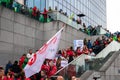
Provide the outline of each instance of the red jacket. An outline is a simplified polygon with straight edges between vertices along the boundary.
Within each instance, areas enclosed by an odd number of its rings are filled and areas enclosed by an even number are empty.
[[[25,78],[25,80],[32,80],[29,78]]]
[[[72,50],[67,50],[67,54],[70,56],[74,56],[74,54]]]
[[[32,15],[35,17],[37,16],[36,10],[37,12],[37,8],[36,5],[33,9]]]
[[[7,80],[14,80],[14,78],[7,78]]]
[[[0,78],[0,80],[10,80],[10,78],[8,78],[5,76],[2,78],[4,79]]]
[[[56,66],[52,66],[54,67],[51,67],[49,73],[48,72],[48,77],[50,77],[54,75],[57,71],[57,67]]]
[[[44,78],[39,79],[42,80],[44,80]]]
[[[99,43],[96,39],[95,44],[95,45],[99,45]]]
[[[79,48],[76,52],[77,52],[77,56],[81,55],[83,52],[83,50],[82,52]]]
[[[19,65],[21,69],[22,67],[23,62],[24,64],[25,57],[23,55],[19,60]]]
[[[44,12],[42,13],[45,19],[46,17],[47,19],[47,14],[48,10],[47,12],[46,8],[44,8]]]
[[[48,75],[49,70],[49,66],[48,66],[44,64],[43,64],[41,68],[41,70],[45,70]]]
[[[83,54],[89,54],[89,52],[88,48],[84,49],[83,49],[82,53],[83,51]]]

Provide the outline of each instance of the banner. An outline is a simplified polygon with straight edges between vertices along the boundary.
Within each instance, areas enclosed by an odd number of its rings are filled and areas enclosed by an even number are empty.
[[[61,63],[61,67],[66,67],[64,66],[68,65],[68,61],[66,60],[62,60]]]
[[[76,48],[78,47],[83,48],[84,45],[83,40],[75,40],[73,41],[74,45],[74,50],[78,49]]]
[[[58,31],[46,44],[44,44],[42,48],[41,48],[35,53],[34,54],[32,57],[28,62],[24,69],[25,75],[27,78],[37,73],[41,70],[41,67],[43,63],[46,58],[50,59],[54,59],[55,55],[57,51],[58,45],[60,40],[62,29],[63,31],[64,27]]]

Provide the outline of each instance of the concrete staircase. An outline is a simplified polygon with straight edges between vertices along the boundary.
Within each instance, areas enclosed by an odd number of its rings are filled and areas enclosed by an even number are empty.
[[[107,61],[103,66],[102,64],[102,66],[98,71],[92,70],[88,70],[83,74],[81,75],[80,80],[96,80],[92,78],[97,78],[97,80],[120,80],[120,76],[119,78],[120,74],[120,51],[116,51],[118,52],[113,52],[113,54]]]

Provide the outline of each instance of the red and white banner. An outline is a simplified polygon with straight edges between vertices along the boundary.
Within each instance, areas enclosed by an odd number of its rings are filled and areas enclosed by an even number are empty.
[[[57,51],[60,39],[62,30],[64,29],[64,27],[60,29],[47,43],[42,46],[43,47],[39,49],[32,57],[28,62],[24,69],[25,75],[27,78],[37,73],[41,70],[41,67],[45,59],[45,58],[50,59],[54,59],[55,55]]]

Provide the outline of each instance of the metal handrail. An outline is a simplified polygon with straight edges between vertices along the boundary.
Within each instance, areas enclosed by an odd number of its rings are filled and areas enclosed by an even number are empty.
[[[47,13],[49,14],[47,15],[51,16],[54,20],[59,20],[65,23],[78,30],[79,28],[83,28],[83,26],[79,24],[76,23],[78,22],[75,22],[68,18],[68,16],[66,16],[58,11],[51,11]],[[63,20],[63,18],[64,18],[64,19]]]

